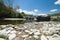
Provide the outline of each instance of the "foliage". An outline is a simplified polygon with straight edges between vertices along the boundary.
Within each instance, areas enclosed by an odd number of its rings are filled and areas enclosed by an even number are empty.
[[[54,13],[49,15],[53,17],[56,16],[58,17],[56,18],[52,18],[52,21],[59,21],[60,23],[60,16],[59,18],[60,15],[60,11],[59,13]]]
[[[48,14],[51,16],[60,16],[60,12],[58,13]]]
[[[40,21],[50,21],[51,17],[50,19],[50,16],[42,17],[44,16],[38,16],[37,19],[38,23]]]
[[[6,6],[3,2],[4,1],[0,1],[0,18],[23,18],[24,14],[25,16],[24,12],[20,13],[16,12],[17,11],[10,6]]]
[[[52,19],[52,21],[56,21],[60,22],[60,18],[56,18]]]

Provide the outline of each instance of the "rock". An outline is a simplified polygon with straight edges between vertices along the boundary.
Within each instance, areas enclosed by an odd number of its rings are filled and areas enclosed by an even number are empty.
[[[28,37],[28,35],[22,35],[23,38]]]
[[[44,35],[42,35],[41,38],[41,40],[47,40],[46,36]]]
[[[40,35],[40,32],[35,32],[34,35]]]
[[[5,40],[7,39],[1,38],[0,39],[1,40]]]
[[[36,39],[38,39],[40,37],[36,35],[32,36]]]
[[[9,40],[11,40],[15,38],[16,36],[16,34],[10,34],[9,36]]]

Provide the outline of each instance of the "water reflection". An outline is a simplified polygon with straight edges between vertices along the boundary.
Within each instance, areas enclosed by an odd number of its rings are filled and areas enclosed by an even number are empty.
[[[26,22],[27,21],[21,20],[0,20],[0,25],[12,24],[22,24]]]

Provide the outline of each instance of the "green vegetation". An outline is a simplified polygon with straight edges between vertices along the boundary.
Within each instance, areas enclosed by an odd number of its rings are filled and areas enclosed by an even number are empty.
[[[0,18],[23,18],[24,14],[24,12],[20,13],[16,12],[16,9],[13,9],[12,5],[10,5],[12,3],[8,3],[10,4],[8,5],[4,4],[5,0],[0,0]],[[10,2],[9,0],[8,2]]]
[[[60,18],[55,18],[53,19],[51,20],[53,21],[60,22]]]
[[[48,14],[51,16],[60,16],[60,12],[58,13]]]
[[[55,14],[50,14],[51,18],[52,17],[56,16],[56,18],[52,18],[52,21],[60,22],[60,13],[53,13]]]

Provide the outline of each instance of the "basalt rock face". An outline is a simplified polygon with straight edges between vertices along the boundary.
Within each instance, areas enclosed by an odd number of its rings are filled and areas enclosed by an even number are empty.
[[[50,21],[51,17],[50,19],[50,16],[45,16],[47,17],[42,16],[38,16],[37,19],[38,23],[40,21]]]

